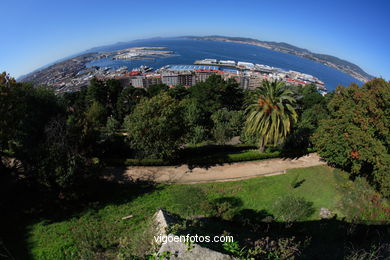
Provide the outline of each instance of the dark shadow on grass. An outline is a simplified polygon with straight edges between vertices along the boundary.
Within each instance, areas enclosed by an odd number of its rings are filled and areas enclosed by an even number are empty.
[[[301,180],[296,182],[293,186],[294,190],[296,188],[299,188],[305,181],[305,179],[303,179]]]
[[[138,197],[156,190],[161,189],[161,186],[156,186],[155,183],[148,181],[133,181],[129,180],[123,181],[116,179],[110,181],[105,179],[95,178],[83,184],[78,189],[82,190],[82,194],[76,199],[66,200],[41,191],[40,187],[23,180],[6,185],[2,185],[0,195],[7,194],[14,194],[0,201],[0,238],[11,255],[13,259],[32,259],[28,242],[28,238],[29,226],[43,220],[48,223],[52,223],[66,220],[78,216],[87,211],[96,211],[108,205],[118,205],[132,201]]]
[[[243,209],[237,213],[233,220],[227,221],[220,218],[208,218],[198,219],[192,223],[187,221],[186,230],[179,230],[179,234],[193,234],[213,236],[219,236],[223,234],[233,235],[234,241],[238,241],[240,247],[252,248],[261,241],[276,241],[279,239],[295,237],[296,242],[302,242],[300,252],[298,259],[317,259],[321,260],[336,259],[343,259],[354,250],[370,250],[373,245],[382,245],[387,243],[387,250],[382,250],[382,256],[374,259],[389,259],[390,255],[390,224],[377,224],[351,223],[344,220],[328,219],[287,223],[279,222],[274,221],[271,214],[265,211],[256,211],[249,209]],[[201,245],[224,253],[228,253],[223,248],[223,244],[219,243],[201,243]]]

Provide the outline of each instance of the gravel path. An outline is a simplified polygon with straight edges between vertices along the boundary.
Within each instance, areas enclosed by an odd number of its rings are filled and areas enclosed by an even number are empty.
[[[177,166],[131,166],[124,168],[115,168],[107,169],[107,173],[104,178],[111,180],[117,179],[119,181],[133,180],[152,181],[159,183],[196,184],[194,183],[216,182],[231,181],[251,178],[261,176],[267,176],[283,174],[289,169],[296,168],[301,168],[326,164],[317,154],[313,153],[296,159],[274,159],[227,164],[205,167],[197,167],[190,169],[187,165]]]

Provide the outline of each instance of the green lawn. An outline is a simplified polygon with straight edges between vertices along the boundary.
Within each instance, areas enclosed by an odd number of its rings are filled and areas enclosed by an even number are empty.
[[[114,194],[110,193],[111,198],[96,204],[90,209],[61,221],[53,222],[42,221],[29,226],[28,243],[32,257],[36,259],[70,259],[82,256],[88,259],[91,252],[101,251],[105,256],[115,256],[120,255],[126,260],[126,253],[141,254],[147,250],[150,237],[146,232],[152,216],[158,208],[164,208],[173,213],[182,214],[181,208],[174,204],[175,196],[182,189],[186,189],[187,185],[159,185],[146,192],[140,188],[116,189]],[[339,207],[339,202],[343,195],[343,187],[352,187],[345,174],[327,166],[317,166],[308,168],[290,170],[287,174],[269,177],[263,177],[233,182],[199,184],[194,186],[199,187],[205,191],[209,200],[226,197],[234,197],[242,201],[238,209],[266,210],[269,214],[273,213],[273,202],[278,198],[287,194],[291,194],[302,197],[312,202],[316,212],[309,218],[313,220],[319,219],[318,211],[322,206],[330,209],[337,214],[339,219],[344,216],[343,210]],[[301,185],[294,189],[291,184],[294,180],[300,181]],[[133,215],[132,219],[122,220],[121,218],[129,215]],[[200,213],[195,208],[194,213]]]

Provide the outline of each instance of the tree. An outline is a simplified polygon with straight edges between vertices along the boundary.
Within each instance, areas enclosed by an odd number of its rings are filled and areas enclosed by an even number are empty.
[[[183,117],[181,104],[166,93],[162,93],[150,99],[143,99],[135,108],[132,114],[126,117],[124,121],[124,127],[127,131],[129,143],[134,149],[138,151],[141,157],[158,158],[164,158],[164,159],[172,157],[175,152],[183,142],[185,134],[185,127]]]
[[[87,103],[99,102],[101,104],[105,106],[107,104],[108,98],[108,90],[106,85],[105,82],[94,77],[90,81],[87,91],[87,95],[86,97]]]
[[[222,109],[212,114],[211,119],[213,120],[214,126],[212,132],[214,139],[220,144],[224,144],[232,138],[240,133],[243,123],[243,111],[230,111],[226,109]]]
[[[293,107],[296,101],[293,96],[293,92],[285,86],[284,82],[276,81],[271,82],[267,81],[263,81],[262,85],[258,87],[254,93],[253,100],[251,104],[246,109],[247,116],[245,126],[245,134],[249,136],[255,136],[258,141],[260,150],[264,150],[265,145],[270,143],[274,145],[280,144],[287,136],[291,129],[293,124],[296,123],[298,115]]]
[[[107,102],[106,107],[109,111],[109,114],[112,115],[112,113],[113,113],[119,97],[123,89],[119,80],[115,79],[109,79],[106,81],[107,89]]]
[[[169,89],[168,92],[170,96],[178,100],[182,100],[187,97],[190,93],[190,91],[185,87],[181,85],[174,87]]]
[[[221,76],[215,75],[211,75],[205,82],[201,82],[190,88],[191,96],[195,101],[205,108],[206,112],[210,115],[218,110],[222,108],[226,108],[230,110],[239,110],[241,109],[244,96],[243,91],[239,88],[237,83],[232,80],[227,81],[223,80]]]
[[[106,124],[105,131],[107,135],[113,135],[117,132],[120,127],[120,125],[118,121],[114,118],[113,117],[109,117]]]
[[[38,145],[38,152],[30,157],[34,158],[34,163],[30,169],[30,174],[34,175],[37,182],[57,198],[69,200],[76,199],[83,191],[79,188],[86,184],[87,178],[90,183],[94,166],[94,163],[83,154],[83,149],[80,145],[81,134],[76,136],[70,135],[72,126],[68,125],[64,117],[56,117],[49,121],[45,128],[45,140]]]
[[[44,130],[45,126],[51,119],[59,114],[64,114],[65,111],[56,98],[53,91],[45,87],[39,87],[35,88],[26,83],[18,83],[10,78],[6,79],[1,76],[1,81],[5,83],[0,86],[0,157],[7,151],[13,153],[13,157],[23,162],[23,167],[27,170],[34,163],[31,159],[31,155],[35,153],[38,146],[45,139]]]
[[[159,94],[168,90],[170,88],[167,85],[163,84],[156,84],[152,85],[147,88],[147,92],[149,96],[149,97],[153,97]]]
[[[310,142],[310,138],[318,127],[319,121],[328,117],[328,112],[326,106],[328,98],[326,98],[319,93],[314,85],[310,84],[305,86],[296,86],[296,90],[294,91],[296,94],[298,121],[293,127],[290,134],[286,139],[283,145],[283,151],[285,154],[297,156],[307,153],[308,148],[312,147],[312,143]]]
[[[135,106],[139,103],[142,98],[147,96],[147,92],[144,89],[140,88],[135,88],[131,86],[130,87],[124,88],[121,92],[118,98],[116,106],[116,118],[119,122],[123,122],[123,119],[132,112]]]
[[[355,84],[351,84],[348,88],[342,87],[338,87],[328,105],[330,115],[329,119],[321,120],[318,128],[313,137],[313,142],[320,155],[329,162],[346,170],[351,172],[352,176],[364,176],[382,192],[386,196],[390,196],[390,157],[389,153],[390,147],[390,84],[382,79],[375,79],[366,83],[360,88]]]
[[[76,134],[72,134],[66,122],[66,111],[63,105],[63,99],[61,103],[51,89],[44,87],[33,87],[29,84],[25,83],[18,83],[13,80],[8,79],[3,81],[0,75],[0,113],[1,117],[0,124],[0,157],[2,157],[5,151],[11,152],[13,157],[20,167],[19,171],[15,171],[13,177],[19,182],[18,174],[22,173],[25,177],[23,181],[27,181],[31,184],[39,184],[43,191],[49,191],[57,197],[66,190],[74,195],[74,189],[80,182],[75,180],[80,176],[87,172],[86,168],[87,160],[81,152],[84,148],[79,145],[80,133]]]
[[[93,102],[88,109],[85,114],[85,117],[88,123],[93,127],[99,127],[104,125],[105,123],[106,117],[107,115],[105,107],[100,103],[96,101],[93,101]]]
[[[212,131],[213,126],[213,122],[211,119],[211,115],[217,111],[224,108],[231,110],[239,110],[242,108],[243,98],[244,97],[243,92],[238,86],[236,82],[232,80],[226,81],[219,75],[211,75],[205,82],[201,82],[190,88],[190,92],[191,108],[189,109],[194,117],[198,118],[196,125],[201,126],[209,133]]]
[[[194,99],[185,99],[182,101],[183,107],[183,116],[187,131],[187,135],[186,140],[193,144],[199,143],[206,140],[209,132],[207,128],[209,118],[207,113],[203,107]]]

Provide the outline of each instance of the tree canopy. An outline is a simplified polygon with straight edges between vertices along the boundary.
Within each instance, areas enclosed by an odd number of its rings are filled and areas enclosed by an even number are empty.
[[[389,154],[390,148],[390,84],[382,79],[375,79],[363,85],[360,89],[355,83],[347,87],[338,87],[328,105],[330,117],[321,121],[319,126],[313,138],[313,141],[320,155],[329,162],[350,171],[353,176],[364,176],[381,190],[384,195],[390,196],[390,158]]]
[[[128,135],[128,140],[132,147],[138,151],[141,157],[162,158],[170,158],[182,143],[185,133],[184,122],[182,114],[182,109],[180,102],[171,97],[166,93],[163,92],[149,99],[143,99],[135,108],[132,114],[129,115],[125,118],[124,125]]]
[[[251,104],[246,109],[247,116],[245,126],[245,134],[257,138],[259,146],[262,150],[268,143],[275,145],[281,144],[287,136],[291,129],[293,124],[297,121],[298,116],[294,107],[296,101],[295,100],[293,91],[287,87],[283,82],[277,81],[263,81],[262,85],[253,92],[253,99]]]

